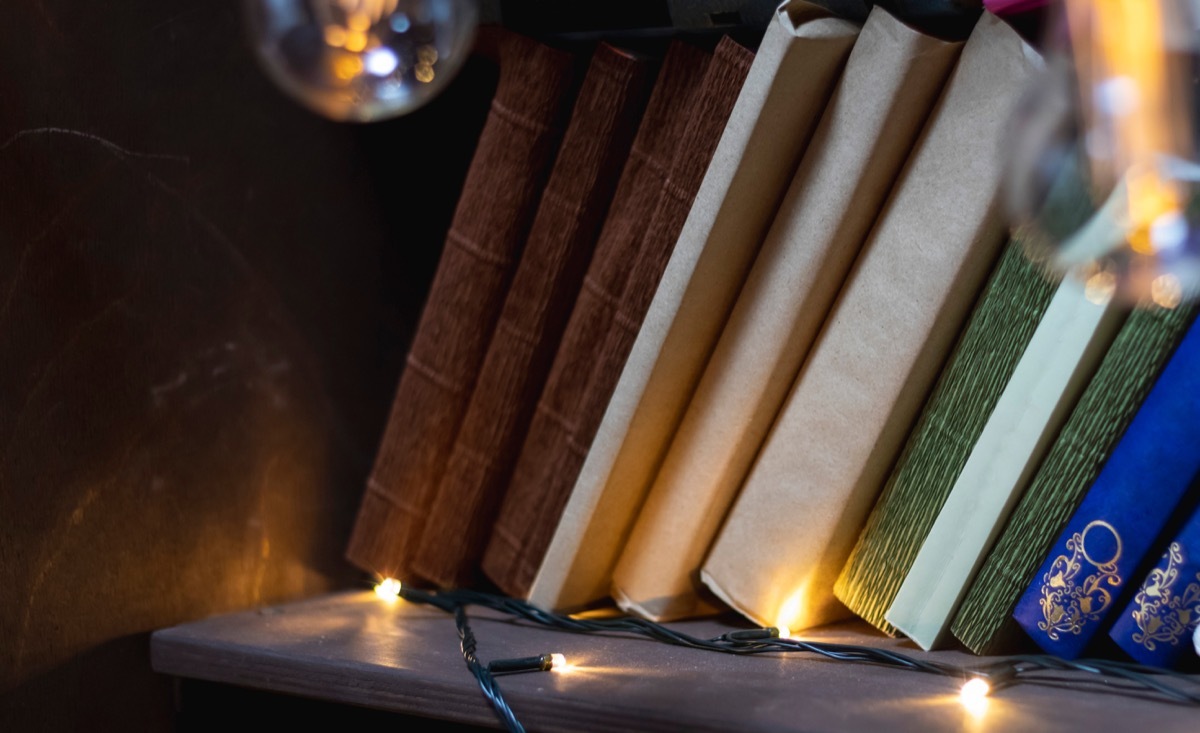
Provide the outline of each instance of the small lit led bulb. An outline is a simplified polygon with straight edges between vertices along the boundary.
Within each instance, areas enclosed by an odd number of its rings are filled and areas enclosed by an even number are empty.
[[[961,703],[968,713],[976,717],[981,717],[987,710],[991,688],[990,684],[984,679],[976,677],[971,679],[964,683],[961,689],[959,698]]]
[[[561,672],[566,670],[567,666],[567,661],[565,656],[560,653],[550,653],[550,670]]]
[[[399,597],[402,587],[401,581],[391,578],[385,578],[375,586],[374,591],[377,596],[382,599],[388,601],[394,601]]]
[[[339,121],[373,121],[405,114],[425,104],[444,88],[467,58],[477,23],[478,10],[475,0],[244,0],[251,42],[267,73],[283,91],[315,112]]]
[[[777,632],[776,634],[777,638],[784,639],[791,639],[791,632],[788,626],[780,624],[776,624],[775,628]]]

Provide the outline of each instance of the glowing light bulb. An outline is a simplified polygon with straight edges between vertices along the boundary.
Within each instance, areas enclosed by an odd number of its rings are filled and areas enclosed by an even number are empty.
[[[266,72],[285,93],[319,114],[341,121],[374,121],[405,114],[429,102],[452,80],[469,53],[479,13],[475,0],[244,0],[251,41]]]
[[[965,709],[975,717],[981,717],[987,710],[991,688],[990,684],[982,678],[974,678],[965,682],[960,691],[960,701]]]
[[[788,639],[792,638],[790,629],[785,625],[776,625],[777,637],[783,639]]]
[[[382,599],[388,601],[393,601],[398,598],[402,588],[401,582],[392,578],[386,578],[375,586],[374,591],[377,596]]]
[[[551,659],[551,671],[556,671],[560,672],[565,671],[568,667],[566,657],[560,653],[553,653],[550,655]]]
[[[1100,272],[1087,282],[1088,296],[1094,303],[1116,298],[1125,303],[1169,308],[1200,297],[1200,117],[1195,111],[1196,91],[1192,70],[1200,54],[1200,35],[1179,31],[1199,27],[1200,5],[1172,0],[1065,0],[1056,4],[1045,24],[1048,32],[1044,73],[1032,84],[1010,124],[1011,144],[1005,154],[1007,201],[1026,247],[1035,258],[1066,272],[1088,268]]]

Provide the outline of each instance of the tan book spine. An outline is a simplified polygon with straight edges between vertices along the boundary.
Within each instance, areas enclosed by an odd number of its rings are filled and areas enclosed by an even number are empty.
[[[658,467],[762,241],[853,44],[858,28],[813,5],[795,0],[784,4],[768,29],[699,190],[620,377],[530,595],[542,605],[563,607],[586,603],[608,596],[613,568]]]
[[[604,43],[595,49],[559,151],[457,437],[428,514],[413,564],[417,575],[445,587],[469,585],[478,579],[479,563],[525,432],[592,252],[645,101],[646,62]]]
[[[347,558],[365,570],[392,577],[410,578],[411,563],[425,518],[461,422],[562,135],[566,112],[570,109],[574,70],[572,57],[515,34],[505,34],[498,46],[500,74],[497,90],[466,179],[397,392],[347,551]]]
[[[710,53],[684,43],[674,43],[668,50],[609,211],[549,375],[534,412],[482,563],[485,574],[510,596],[525,597],[547,548],[574,480],[562,478],[559,465],[570,448],[568,442],[579,423],[579,413],[591,369],[597,361],[631,271],[644,244],[646,225],[653,215],[676,150],[687,131],[693,105],[711,59]]]
[[[986,13],[977,25],[880,218],[863,249],[813,351],[802,370],[701,572],[706,586],[749,619],[799,629],[842,618],[847,612],[833,597],[832,588],[867,514],[1005,239],[999,200],[1005,131],[1014,103],[1042,61],[1008,25]]]
[[[958,55],[962,45],[934,39],[906,26],[878,7],[872,11],[855,44],[844,71],[801,162],[669,450],[614,573],[613,594],[623,609],[660,621],[693,615],[705,609],[696,588],[697,571],[744,479],[852,263],[877,216]]]

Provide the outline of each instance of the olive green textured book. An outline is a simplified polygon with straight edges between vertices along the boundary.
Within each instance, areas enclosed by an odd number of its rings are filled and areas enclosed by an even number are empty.
[[[952,634],[979,655],[1001,652],[1019,632],[1010,614],[1051,545],[1087,491],[1195,315],[1196,307],[1186,306],[1174,310],[1138,309],[1128,318],[1007,523],[961,603],[951,627]]]
[[[909,569],[1050,301],[1056,280],[1024,255],[1022,243],[1014,238],[1003,253],[910,437],[833,589],[836,597],[858,616],[892,636],[897,631],[884,617]]]

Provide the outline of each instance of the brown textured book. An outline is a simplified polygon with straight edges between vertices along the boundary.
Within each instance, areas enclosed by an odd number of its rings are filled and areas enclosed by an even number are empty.
[[[592,252],[645,102],[647,62],[603,43],[594,52],[558,154],[456,440],[431,507],[413,565],[417,574],[442,586],[469,585],[478,578],[479,563],[522,440]]]
[[[396,394],[388,422],[347,551],[347,559],[366,570],[394,577],[409,577],[410,563],[432,498],[465,411],[512,276],[561,138],[566,111],[570,109],[574,70],[572,56],[514,34],[505,34],[498,43],[499,79],[492,106],[467,175],[435,277]]]
[[[526,515],[525,539],[518,555],[508,560],[506,591],[520,596],[528,593],[574,482],[637,332],[708,165],[754,55],[727,38],[720,42],[701,82],[653,212],[645,226],[641,245],[616,306],[611,325],[601,336],[599,331],[588,363],[573,366],[587,371],[587,379],[582,390],[575,390],[574,404],[550,405],[527,438],[509,490],[515,501],[537,510],[534,516]],[[496,531],[491,561],[484,567],[496,581],[501,554],[513,544]],[[521,518],[502,513],[500,526],[510,528]],[[549,412],[556,407],[567,412]]]

